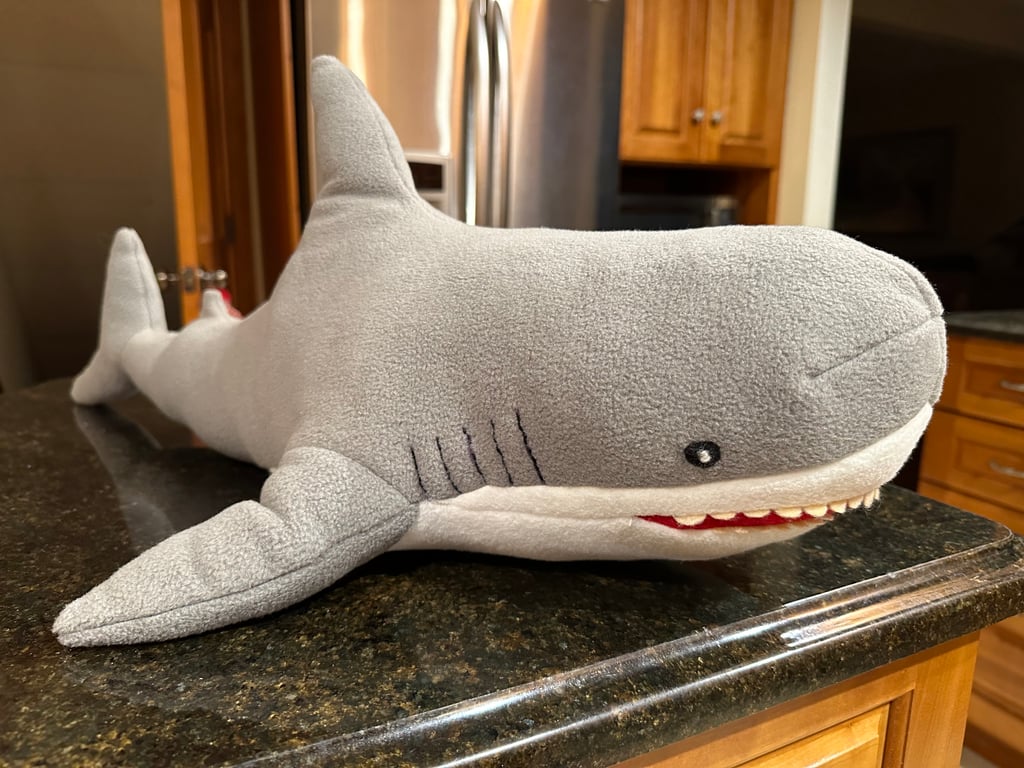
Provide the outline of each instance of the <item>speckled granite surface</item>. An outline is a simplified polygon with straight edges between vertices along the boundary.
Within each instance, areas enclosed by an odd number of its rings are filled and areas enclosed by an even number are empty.
[[[141,548],[259,490],[263,473],[188,444],[188,436],[137,402],[123,408],[136,423],[108,411],[73,410],[60,382],[0,398],[0,755],[0,765],[299,765],[422,766],[446,763],[516,766],[608,765],[895,660],[1024,610],[1024,547],[1004,527],[891,487],[874,510],[847,514],[799,539],[715,563],[542,563],[451,553],[403,553],[381,557],[325,592],[273,617],[193,638],[141,647],[64,650],[47,631],[61,605],[102,579]]]
[[[1024,310],[1003,310],[999,311],[959,312],[946,314],[945,319],[949,332],[962,335],[978,336],[1013,342],[1024,342]]]

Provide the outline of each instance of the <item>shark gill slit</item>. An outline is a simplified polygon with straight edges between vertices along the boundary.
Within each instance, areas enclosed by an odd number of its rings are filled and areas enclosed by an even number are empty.
[[[541,484],[546,484],[536,459],[529,443],[527,435],[523,426],[519,409],[515,409],[516,423],[521,435],[525,449],[532,463],[539,480]]]
[[[509,469],[506,463],[505,458],[497,439],[495,422],[490,419],[491,436],[497,453],[507,477],[509,485],[514,485],[514,483]]]
[[[445,460],[444,455],[439,436],[435,436],[435,442],[441,463],[449,483],[457,493],[461,494],[462,492],[456,483],[450,470]]]
[[[473,446],[473,440],[466,427],[464,425],[462,428],[463,435],[465,436],[468,452],[473,465],[477,473],[485,485],[487,484],[487,480],[478,462]]]
[[[422,477],[414,448],[410,444],[409,449],[418,484],[422,493],[425,498],[429,497]]]

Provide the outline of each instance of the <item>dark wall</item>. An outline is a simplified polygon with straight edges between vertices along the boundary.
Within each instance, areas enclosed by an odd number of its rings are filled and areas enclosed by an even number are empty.
[[[910,34],[855,21],[851,30],[835,228],[913,261],[930,276],[949,309],[1024,307],[1024,231],[1024,58],[969,44]]]

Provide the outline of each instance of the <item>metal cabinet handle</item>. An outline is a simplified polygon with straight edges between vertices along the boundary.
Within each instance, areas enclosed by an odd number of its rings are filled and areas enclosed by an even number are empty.
[[[692,112],[691,117],[692,122],[696,125],[699,125],[703,121],[705,114],[704,108],[697,108]]]
[[[1016,479],[1024,479],[1024,470],[1020,470],[1002,465],[994,460],[991,460],[987,463],[990,469],[996,472]]]
[[[1014,382],[1004,379],[1000,381],[1000,387],[1006,390],[1019,393],[1024,393],[1024,383]]]
[[[156,272],[156,279],[161,290],[177,287],[187,293],[214,288],[223,289],[227,287],[228,279],[228,273],[222,269],[210,271],[200,268],[187,267],[179,273]]]
[[[722,121],[724,116],[722,110],[716,110],[711,113],[710,122],[712,126],[716,126],[720,125]]]
[[[228,274],[224,269],[219,269],[214,271],[208,271],[200,270],[198,274],[201,290],[215,289],[227,289]]]

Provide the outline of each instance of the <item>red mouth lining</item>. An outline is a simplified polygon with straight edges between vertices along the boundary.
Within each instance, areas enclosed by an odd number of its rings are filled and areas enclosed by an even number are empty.
[[[738,514],[730,520],[716,519],[708,515],[702,523],[692,526],[680,525],[673,517],[656,515],[648,516],[638,516],[642,519],[678,530],[698,530],[728,527],[757,527],[817,521],[831,520],[835,515],[831,509],[824,517],[816,517],[804,512],[797,518],[783,518],[773,511],[764,517],[754,518]]]

